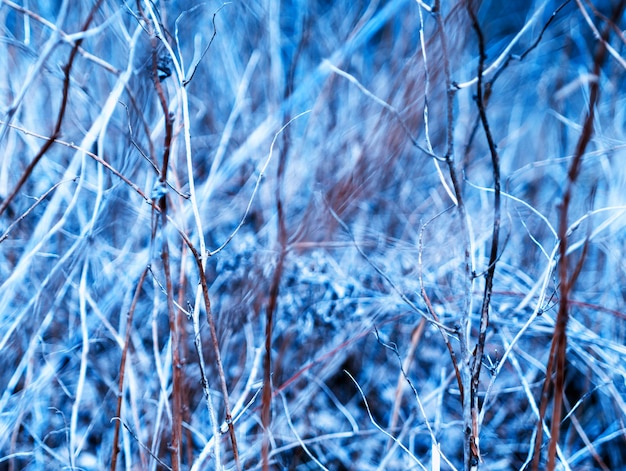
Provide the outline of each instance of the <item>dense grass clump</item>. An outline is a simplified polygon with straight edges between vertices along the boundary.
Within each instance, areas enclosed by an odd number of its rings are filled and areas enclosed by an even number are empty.
[[[0,286],[0,469],[301,470],[569,470],[626,468],[626,263],[625,0],[516,1],[261,2],[2,0],[0,8]]]

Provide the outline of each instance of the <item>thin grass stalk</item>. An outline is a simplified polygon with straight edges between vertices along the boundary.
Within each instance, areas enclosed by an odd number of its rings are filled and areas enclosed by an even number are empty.
[[[121,415],[124,395],[124,381],[126,369],[126,360],[130,343],[131,332],[133,319],[137,304],[138,303],[148,270],[147,266],[143,271],[138,282],[132,302],[128,312],[126,322],[124,344],[120,361],[118,389],[118,396],[115,416],[117,419],[115,423],[111,457],[111,465],[110,470],[115,471],[119,452],[119,437],[120,427],[122,419]]]

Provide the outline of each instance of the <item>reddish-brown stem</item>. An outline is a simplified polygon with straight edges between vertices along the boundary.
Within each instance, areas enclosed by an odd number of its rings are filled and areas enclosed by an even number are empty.
[[[138,282],[132,302],[129,310],[127,316],[124,344],[120,361],[118,392],[118,396],[115,417],[116,417],[113,442],[111,467],[111,471],[116,471],[117,458],[119,451],[119,434],[122,417],[121,417],[124,392],[124,382],[126,367],[126,360],[128,351],[130,344],[130,338],[134,314],[143,286],[149,268],[147,266],[142,273]],[[146,463],[142,463],[145,468]]]
[[[80,46],[84,38],[80,37],[74,44],[71,50],[67,64],[62,67],[64,76],[62,98],[60,107],[52,134],[43,145],[25,170],[12,191],[11,191],[0,205],[0,216],[2,215],[19,192],[32,173],[35,167],[60,135],[61,128],[66,111],[69,98],[70,80],[70,76],[72,67]],[[93,20],[95,15],[103,0],[98,0],[92,9],[80,31],[86,31]]]
[[[571,275],[569,266],[572,256],[568,252],[569,210],[575,184],[580,173],[583,157],[593,134],[595,110],[599,98],[601,66],[604,62],[607,50],[606,46],[611,26],[606,26],[598,42],[593,64],[593,75],[596,79],[590,81],[588,111],[575,150],[574,155],[568,170],[566,186],[559,208],[559,224],[558,228],[559,246],[558,272],[559,278],[559,305],[546,376],[542,390],[540,412],[534,449],[532,471],[538,471],[541,457],[540,452],[543,434],[543,424],[549,398],[549,387],[552,380],[552,372],[555,371],[554,388],[554,400],[551,420],[550,439],[546,470],[553,471],[556,466],[556,459],[561,423],[565,376],[567,341],[567,327],[569,319],[569,302],[570,294],[582,267],[586,253],[586,246]],[[622,0],[613,12],[611,24],[621,17],[626,1]]]
[[[172,457],[172,471],[178,471],[180,468],[180,454],[182,427],[182,369],[180,359],[180,343],[179,320],[180,312],[174,305],[168,240],[163,238],[161,255],[165,277],[165,282],[167,298],[167,305],[171,342],[172,362],[172,434],[170,446]],[[162,196],[161,213],[162,229],[165,228],[167,220],[167,206],[165,202],[166,197]]]
[[[239,455],[236,437],[232,415],[229,402],[229,397],[217,334],[215,323],[212,312],[207,279],[202,264],[202,259],[194,246],[190,243],[189,239],[185,239],[185,241],[192,252],[199,270],[201,287],[207,316],[207,322],[211,335],[212,345],[216,361],[221,392],[224,398],[225,418],[233,450],[233,455],[237,469],[240,470],[241,466],[239,460]]]
[[[287,245],[288,239],[281,193],[281,188],[286,161],[286,156],[289,143],[288,132],[286,128],[283,135],[284,148],[280,151],[277,173],[277,185],[275,191],[277,206],[278,236],[279,256],[270,287],[269,299],[266,313],[265,346],[265,354],[263,364],[264,371],[261,416],[261,420],[264,431],[264,438],[262,446],[262,471],[269,471],[269,428],[271,421],[272,379],[272,361],[271,357],[274,316],[276,310],[280,284],[283,272],[284,263],[287,251]]]
[[[178,292],[177,301],[179,307],[185,305],[185,288],[187,279],[186,274],[187,247],[183,241],[181,248],[181,260],[179,269]],[[181,371],[186,371],[187,358],[188,352],[187,345],[188,335],[185,326],[185,317],[179,314],[178,317],[178,328],[181,338],[181,349],[180,356]],[[188,403],[189,392],[184,382],[181,386],[181,393],[185,399],[182,404],[181,419],[191,424],[190,413]],[[193,462],[192,437],[190,429],[185,429],[186,445],[186,456],[188,464]]]
[[[182,367],[180,357],[181,342],[180,323],[180,312],[174,305],[174,295],[171,274],[171,266],[168,239],[164,235],[161,248],[161,256],[165,278],[165,283],[167,302],[167,308],[171,341],[172,369],[172,425],[170,446],[172,466],[172,471],[179,471],[181,464],[182,406]],[[166,96],[158,76],[158,40],[152,28],[150,30],[152,46],[152,76],[156,92],[164,115],[165,125],[164,147],[159,181],[164,193],[158,197],[157,202],[160,210],[161,222],[161,231],[164,233],[168,222],[167,212],[168,204],[166,189],[173,127],[173,116],[170,114]],[[151,24],[144,15],[144,19],[149,26]]]
[[[262,467],[263,471],[269,471],[269,448],[270,444],[269,435],[269,427],[271,422],[272,378],[272,362],[271,358],[273,325],[274,314],[276,309],[280,282],[282,275],[285,256],[285,250],[281,249],[270,287],[269,299],[266,314],[265,345],[265,354],[263,364],[263,388],[262,399],[261,420],[264,431],[264,438],[262,448]]]
[[[179,234],[191,252],[194,258],[199,272],[200,282],[207,318],[212,343],[212,347],[216,360],[216,364],[220,385],[220,389],[224,399],[225,417],[225,421],[227,425],[233,451],[233,455],[237,470],[241,470],[238,448],[233,420],[229,402],[229,395],[220,350],[215,321],[213,316],[208,288],[208,283],[204,269],[201,255],[195,247],[189,238],[184,232],[180,231]],[[200,356],[202,353],[198,346],[198,342],[196,341],[197,352]],[[206,384],[203,384],[203,390],[207,393],[208,389]],[[203,383],[207,375],[202,374]],[[202,361],[199,366],[202,368]]]

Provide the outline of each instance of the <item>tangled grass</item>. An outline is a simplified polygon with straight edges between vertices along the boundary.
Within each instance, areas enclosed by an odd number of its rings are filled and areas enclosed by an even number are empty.
[[[625,63],[624,1],[493,1],[251,2],[1,0],[0,60],[5,71],[0,80],[0,469],[147,469],[424,470],[621,469],[626,467],[626,270]]]

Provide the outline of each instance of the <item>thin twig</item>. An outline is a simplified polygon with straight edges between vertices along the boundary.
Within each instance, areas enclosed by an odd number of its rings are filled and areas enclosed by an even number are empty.
[[[169,471],[173,471],[171,467],[164,462],[150,450],[151,449],[140,441],[138,436],[131,430],[129,426],[118,417],[113,417],[112,420],[121,421],[123,426],[131,435],[141,448],[145,450],[149,454],[150,454],[152,458],[167,470]]]
[[[291,119],[285,124],[279,130],[274,136],[270,145],[270,149],[262,167],[261,168],[257,177],[255,185],[245,210],[238,224],[235,228],[221,245],[213,251],[209,252],[209,256],[213,256],[220,252],[229,244],[244,224],[252,206],[255,197],[273,155],[273,150],[276,142],[279,136],[288,126],[301,117],[311,112],[311,110],[307,110],[300,113]]]
[[[13,229],[23,220],[40,204],[60,185],[69,181],[76,181],[76,178],[72,180],[66,180],[60,181],[55,184],[42,195],[34,200],[37,200],[23,213],[11,223],[0,237],[0,243],[6,240]]]
[[[469,339],[471,330],[470,318],[472,297],[472,287],[473,281],[471,265],[471,251],[470,230],[467,212],[465,205],[461,183],[457,172],[454,154],[454,129],[455,125],[454,110],[455,91],[459,86],[453,87],[452,83],[450,61],[447,42],[447,37],[441,13],[441,0],[435,0],[433,12],[437,27],[437,35],[441,45],[446,92],[446,149],[445,158],[456,201],[455,202],[461,225],[461,234],[464,254],[463,269],[464,284],[459,335],[460,354],[459,369],[461,380],[463,387],[461,391],[461,401],[463,412],[464,446],[464,468],[469,471],[473,464],[472,458],[474,454],[471,450],[472,437],[471,382]]]
[[[484,39],[483,34],[474,11],[468,5],[468,12],[478,39],[479,53],[479,62],[477,76],[477,86],[476,101],[481,121],[489,147],[491,157],[494,182],[494,209],[491,246],[489,260],[485,278],[485,285],[481,309],[479,334],[471,365],[472,427],[472,460],[481,460],[479,444],[480,426],[478,421],[479,409],[478,395],[480,383],[480,374],[483,360],[487,331],[489,323],[489,313],[496,265],[498,258],[500,225],[501,221],[500,166],[498,152],[489,126],[483,93],[483,70],[486,57]]]
[[[391,434],[382,428],[375,420],[371,412],[370,407],[368,403],[365,395],[361,387],[351,373],[346,370],[344,372],[352,381],[358,390],[364,404],[371,423],[373,424],[376,429],[377,429],[385,435],[400,447],[419,467],[425,471],[429,471],[427,469],[415,455],[401,442],[395,437]]]
[[[138,282],[130,308],[127,314],[127,318],[124,344],[120,361],[119,373],[118,394],[115,417],[121,418],[121,414],[124,395],[124,381],[126,369],[126,360],[130,343],[130,339],[134,314],[142,291],[144,282],[149,269],[148,265],[143,271]],[[116,471],[117,458],[119,451],[119,435],[121,419],[115,421],[115,425],[111,457],[111,464],[110,471]]]
[[[198,60],[193,65],[191,72],[187,78],[183,80],[182,85],[185,86],[189,84],[193,78],[200,63],[210,48],[217,34],[217,30],[216,26],[215,19],[218,13],[226,6],[233,2],[224,2],[213,14],[212,21],[213,29],[213,33],[209,42],[201,54]]]
[[[173,471],[179,471],[181,466],[182,426],[182,387],[183,373],[180,354],[181,348],[181,333],[179,329],[179,312],[174,305],[174,295],[171,275],[169,241],[167,237],[163,236],[161,244],[161,256],[165,278],[167,314],[168,313],[171,347],[172,375],[172,410],[171,441],[170,445],[172,466]],[[173,116],[170,112],[165,94],[159,78],[158,63],[158,42],[157,35],[153,28],[158,22],[154,17],[154,10],[149,8],[152,22],[141,12],[149,29],[151,40],[152,76],[154,85],[165,120],[165,134],[163,144],[163,153],[159,181],[162,188],[166,186],[173,132]],[[161,231],[164,235],[168,221],[167,215],[168,207],[167,192],[163,191],[156,199],[160,209],[161,223]]]
[[[0,217],[4,212],[17,195],[22,187],[30,177],[34,169],[43,157],[52,146],[60,134],[61,128],[65,115],[69,98],[70,80],[71,70],[79,47],[84,39],[81,36],[74,44],[71,50],[68,61],[63,67],[64,76],[61,103],[52,134],[46,141],[26,168],[22,175],[13,189],[0,205]],[[97,0],[90,12],[80,31],[85,31],[88,29],[103,1],[104,0]]]

